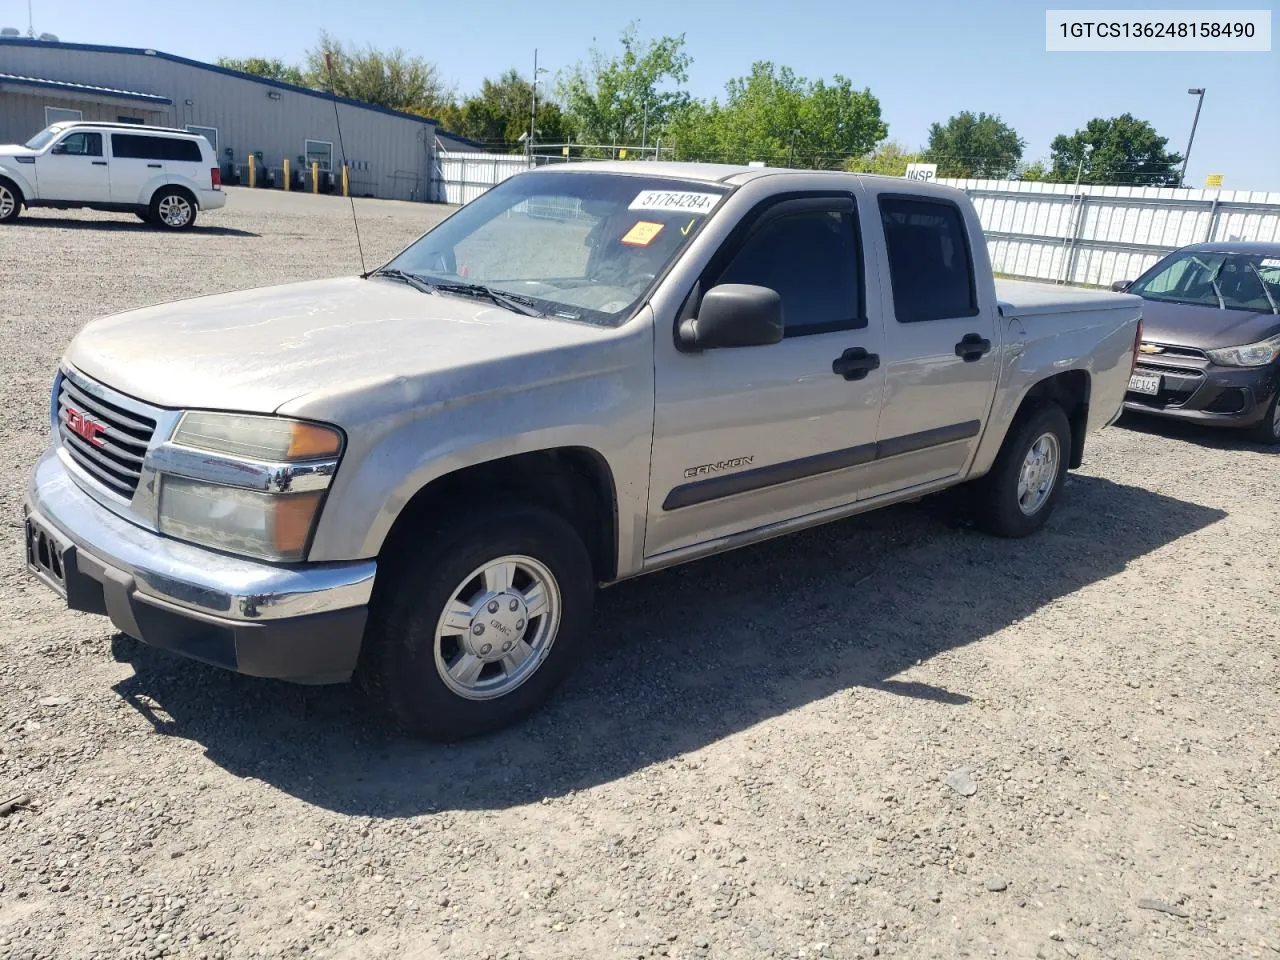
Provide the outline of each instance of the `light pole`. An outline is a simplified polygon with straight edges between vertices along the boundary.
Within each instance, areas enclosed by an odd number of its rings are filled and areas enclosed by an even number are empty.
[[[789,156],[788,165],[790,167],[794,166],[794,148],[795,138],[799,131],[798,129],[792,129],[790,132]]]
[[[1189,88],[1188,94],[1197,96],[1198,100],[1187,148],[1184,158],[1179,180],[1179,186],[1184,187],[1188,162],[1192,147],[1206,88]]]
[[[529,136],[527,146],[529,159],[531,164],[533,159],[534,140],[536,135],[536,122],[537,88],[539,74],[549,72],[538,67],[538,53],[535,47],[533,71],[531,85],[531,116]]]

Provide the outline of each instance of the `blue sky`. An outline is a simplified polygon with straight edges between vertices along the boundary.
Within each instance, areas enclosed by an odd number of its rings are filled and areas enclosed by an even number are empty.
[[[1188,172],[1188,183],[1199,186],[1208,172],[1225,174],[1224,188],[1280,190],[1280,51],[1245,53],[1047,53],[1043,11],[1073,4],[978,0],[959,5],[927,0],[866,4],[845,0],[647,0],[637,18],[644,36],[684,33],[693,62],[689,86],[696,96],[719,95],[726,79],[746,73],[754,59],[772,59],[811,79],[841,73],[878,95],[892,138],[914,148],[925,141],[929,124],[964,109],[997,113],[1027,140],[1026,160],[1046,157],[1054,134],[1074,131],[1092,117],[1131,113],[1152,123],[1177,153],[1184,151],[1196,103],[1188,87],[1208,89]],[[340,39],[389,47],[399,45],[436,62],[445,77],[465,92],[511,65],[528,74],[536,46],[541,64],[555,71],[585,57],[594,40],[609,47],[632,16],[599,0],[488,0],[479,4],[384,0],[359,4],[337,0],[217,0],[199,3],[105,3],[100,0],[34,0],[35,28],[67,41],[149,47],[198,59],[259,54],[299,61],[322,27]],[[1266,3],[1147,4],[1123,0],[1114,8],[1267,9]],[[0,0],[0,24],[27,27],[24,0]]]

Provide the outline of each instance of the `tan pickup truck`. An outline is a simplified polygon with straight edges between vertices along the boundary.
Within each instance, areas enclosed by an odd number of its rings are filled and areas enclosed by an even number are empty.
[[[358,679],[414,734],[452,740],[505,725],[535,707],[594,645],[590,617],[595,587],[964,483],[978,521],[995,535],[1026,536],[1046,522],[1089,433],[1119,416],[1140,335],[1140,299],[1126,294],[994,281],[980,224],[964,193],[931,184],[847,174],[624,161],[545,168],[512,177],[456,212],[371,274],[192,299],[95,320],[68,346],[49,404],[53,443],[32,472],[26,508],[29,568],[78,610],[100,613],[138,640],[244,673],[313,683]]]

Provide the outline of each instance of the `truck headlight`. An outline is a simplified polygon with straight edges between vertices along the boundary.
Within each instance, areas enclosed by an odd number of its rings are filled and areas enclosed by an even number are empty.
[[[281,561],[298,561],[303,559],[323,495],[322,491],[287,495],[264,493],[175,476],[166,476],[162,478],[158,516],[158,529],[166,535],[234,553]]]
[[[305,555],[326,491],[343,447],[344,435],[333,427],[279,417],[191,411],[184,414],[156,465],[161,475],[157,514],[157,529],[169,536],[237,554],[275,561],[301,561]]]
[[[1246,345],[1205,351],[1213,363],[1220,365],[1246,367],[1264,366],[1275,360],[1280,354],[1280,334],[1263,341]]]

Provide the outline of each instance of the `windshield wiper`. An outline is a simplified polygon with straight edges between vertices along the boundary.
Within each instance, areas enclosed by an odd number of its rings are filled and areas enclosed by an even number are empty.
[[[424,293],[437,293],[439,288],[434,284],[415,274],[393,268],[375,271],[372,276],[382,276],[405,283]]]
[[[437,283],[432,285],[438,290],[472,296],[485,297],[498,306],[529,316],[544,317],[544,313],[533,306],[533,300],[526,297],[497,290],[482,284],[458,283]]]
[[[1249,261],[1248,265],[1258,280],[1264,295],[1271,307],[1273,314],[1280,314],[1280,308],[1277,307],[1277,303],[1268,289],[1267,283],[1262,276],[1256,265]]]

